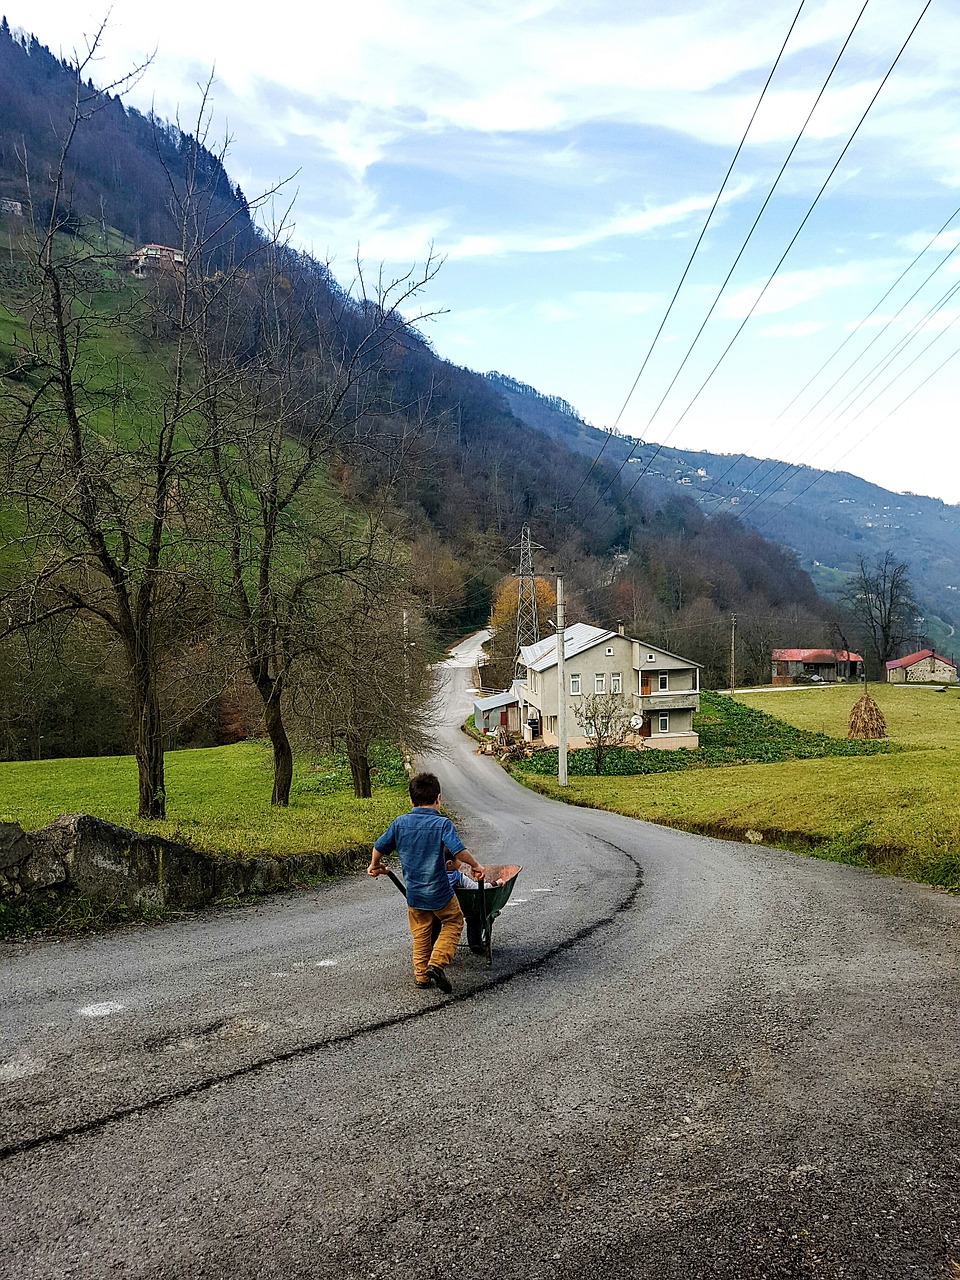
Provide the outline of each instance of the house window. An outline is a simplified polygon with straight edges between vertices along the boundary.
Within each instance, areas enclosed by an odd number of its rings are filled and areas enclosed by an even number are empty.
[[[557,716],[547,716],[548,731],[555,735],[557,732]]]
[[[666,733],[669,731],[669,717],[668,713],[659,713],[659,732]]]
[[[611,674],[611,693],[619,696],[622,692],[622,674],[616,672]]]
[[[581,678],[580,674],[571,674],[570,679],[570,694],[573,696],[577,696],[581,694]]]
[[[669,687],[669,678],[668,673],[662,671],[659,675],[659,692],[668,691]]]
[[[605,694],[606,690],[606,678],[604,673],[597,673],[595,676],[595,693],[599,695]]]
[[[607,647],[605,651],[605,656],[614,656],[614,651],[613,647]]]

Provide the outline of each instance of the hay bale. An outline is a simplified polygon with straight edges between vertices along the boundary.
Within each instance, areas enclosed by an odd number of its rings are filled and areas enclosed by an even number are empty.
[[[867,739],[880,739],[886,737],[886,726],[884,717],[877,704],[865,691],[852,708],[849,721],[848,738]]]

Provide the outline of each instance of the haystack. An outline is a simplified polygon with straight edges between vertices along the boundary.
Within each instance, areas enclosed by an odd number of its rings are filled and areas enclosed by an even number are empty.
[[[878,739],[886,737],[886,726],[884,716],[876,703],[865,691],[852,708],[849,721],[848,738],[867,739]]]

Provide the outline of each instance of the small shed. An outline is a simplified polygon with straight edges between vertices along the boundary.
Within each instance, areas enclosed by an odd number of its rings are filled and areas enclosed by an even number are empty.
[[[954,684],[958,683],[958,672],[956,663],[930,649],[924,649],[895,660],[886,662],[886,680],[891,683],[923,683]]]
[[[832,683],[859,679],[863,671],[863,656],[848,650],[797,648],[797,649],[772,649],[772,684],[776,686],[810,683]]]
[[[520,733],[520,704],[518,695],[513,687],[509,690],[485,697],[476,699],[474,703],[474,723],[477,730],[482,733],[495,734],[499,728],[509,733]]]

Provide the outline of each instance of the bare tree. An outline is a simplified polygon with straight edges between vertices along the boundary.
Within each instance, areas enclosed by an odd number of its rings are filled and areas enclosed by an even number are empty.
[[[396,547],[384,547],[368,561],[366,574],[330,581],[313,650],[299,671],[295,703],[300,733],[312,745],[342,743],[346,750],[356,797],[366,798],[371,795],[370,751],[375,742],[391,743],[413,753],[429,746],[435,721],[432,705],[436,682],[430,662],[431,645],[407,582],[409,570]]]
[[[610,749],[623,743],[630,732],[633,712],[621,695],[609,693],[585,695],[574,705],[574,715],[593,754],[595,775],[601,774],[604,760]]]
[[[285,696],[297,662],[314,647],[308,632],[317,623],[319,605],[330,579],[366,582],[377,555],[380,515],[372,516],[369,531],[331,495],[330,470],[347,449],[371,445],[369,423],[379,415],[403,415],[408,408],[391,403],[383,389],[385,367],[408,331],[403,313],[438,269],[435,259],[389,284],[380,279],[372,298],[358,267],[359,299],[336,292],[323,268],[296,255],[282,243],[282,227],[251,263],[206,278],[210,296],[197,312],[204,318],[199,353],[205,383],[203,463],[209,475],[211,547],[220,551],[214,567],[221,614],[238,640],[244,663],[262,701],[265,727],[274,753],[273,804],[288,804],[294,757],[285,718]],[[418,404],[412,425],[415,432],[427,407]]]
[[[875,678],[882,677],[886,663],[899,655],[910,635],[917,609],[913,599],[908,566],[899,560],[889,550],[870,565],[860,556],[858,571],[849,580],[844,593],[845,602],[863,630]]]
[[[195,452],[190,436],[197,406],[185,377],[189,321],[185,289],[173,322],[177,336],[163,393],[141,388],[143,398],[129,385],[125,341],[131,315],[121,304],[108,310],[96,291],[115,264],[70,208],[66,190],[67,159],[78,130],[102,106],[104,95],[84,85],[83,75],[99,44],[101,29],[84,59],[77,60],[74,105],[44,204],[51,212],[38,226],[32,187],[29,197],[36,234],[18,366],[5,381],[7,484],[22,517],[15,541],[23,572],[6,600],[7,628],[27,626],[71,611],[95,620],[117,637],[128,677],[141,818],[162,818],[166,812],[159,674],[167,653],[195,627],[199,603],[191,589],[181,534],[186,525],[187,473]]]

